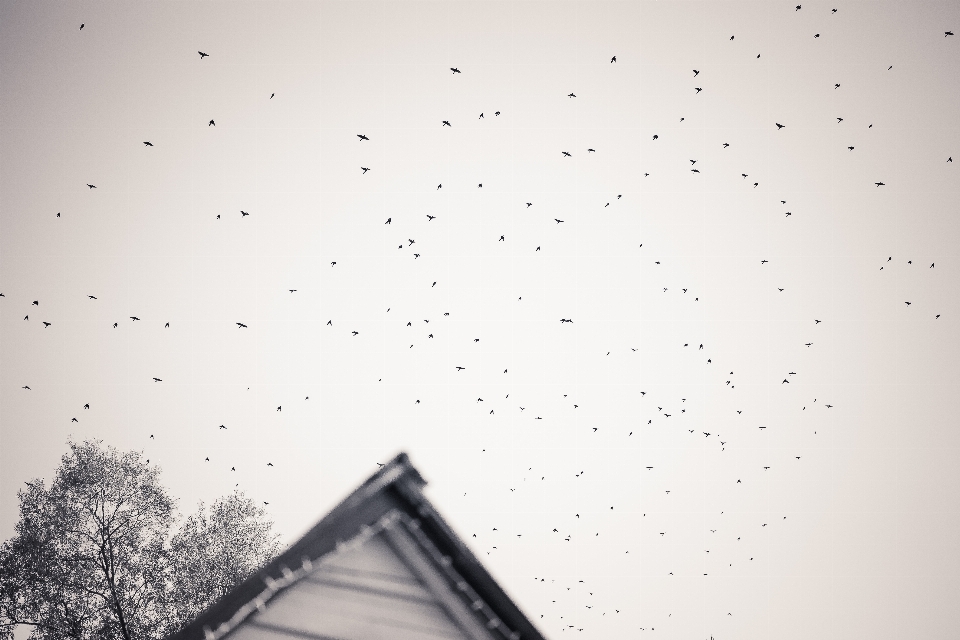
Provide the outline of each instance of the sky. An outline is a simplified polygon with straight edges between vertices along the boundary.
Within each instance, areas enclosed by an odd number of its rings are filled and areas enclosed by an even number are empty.
[[[960,397],[959,43],[960,5],[953,2],[492,2],[3,2],[0,18],[0,538],[12,536],[23,482],[52,477],[71,437],[144,452],[185,515],[237,487],[265,506],[285,544],[292,542],[397,451],[406,451],[428,482],[427,496],[538,628],[551,638],[852,638],[953,637],[960,622],[960,465],[955,398]]]

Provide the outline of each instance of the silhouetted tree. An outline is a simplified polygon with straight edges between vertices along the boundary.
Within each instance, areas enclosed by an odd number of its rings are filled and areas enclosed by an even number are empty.
[[[159,483],[159,467],[145,463],[138,452],[122,453],[95,440],[71,443],[49,488],[39,479],[19,491],[20,517],[14,537],[0,545],[0,638],[11,639],[17,624],[32,627],[31,640],[155,640],[175,630],[278,552],[278,542],[264,513],[239,491],[220,499],[208,510],[203,506],[175,532],[175,501]]]

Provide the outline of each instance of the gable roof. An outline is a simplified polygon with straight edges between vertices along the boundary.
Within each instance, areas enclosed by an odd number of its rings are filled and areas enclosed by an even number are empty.
[[[468,638],[488,638],[492,640],[543,640],[543,636],[520,611],[424,496],[421,489],[426,483],[404,453],[400,453],[353,492],[288,549],[207,609],[168,640],[218,640],[232,635],[258,612],[262,613],[275,598],[305,581],[321,567],[335,564],[338,555],[366,544],[373,538],[382,538],[415,573],[447,615]]]

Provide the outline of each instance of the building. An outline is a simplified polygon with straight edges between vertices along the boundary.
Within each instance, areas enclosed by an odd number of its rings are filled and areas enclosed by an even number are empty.
[[[404,640],[425,639],[448,640],[540,640],[544,639],[445,522],[422,493],[425,482],[403,452],[379,470],[320,521],[307,534],[253,576],[246,580],[167,640]]]

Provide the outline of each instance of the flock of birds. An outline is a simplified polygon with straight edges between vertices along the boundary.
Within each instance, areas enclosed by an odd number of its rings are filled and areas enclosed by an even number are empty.
[[[658,397],[639,390],[645,420],[640,420],[634,428],[625,428],[616,436],[624,440],[637,439],[642,428],[677,427],[676,432],[691,440],[705,441],[719,453],[737,445],[733,437],[719,433],[715,429],[689,428],[687,397]],[[552,586],[555,592],[547,606],[552,606],[559,600],[564,604],[574,595],[584,610],[600,616],[618,616],[630,603],[615,604],[616,593],[601,595],[604,585],[595,585],[583,580],[573,582],[546,576],[537,576],[535,580],[546,587]],[[569,514],[562,523],[543,522],[543,528],[561,544],[575,544],[579,536],[600,539],[603,532],[597,518],[592,518],[589,523],[590,533],[581,533],[585,529],[581,525],[587,519],[577,512]],[[510,399],[509,393],[501,400],[477,395],[474,407],[483,403],[485,415],[497,415],[497,411],[514,411],[532,420],[543,420],[541,408],[531,405],[525,399]],[[525,531],[509,531],[501,524],[479,533],[473,531],[469,537],[485,555],[495,555],[499,549],[524,536]],[[736,378],[734,371],[713,360],[709,343],[685,343],[677,348],[696,352],[703,366],[715,369],[720,373],[711,373],[720,385],[731,391],[736,389]],[[43,317],[44,307],[40,299],[11,300],[0,291],[0,297],[4,298],[2,310],[8,314],[15,309],[23,313],[23,322],[38,322],[45,329],[57,330],[57,324],[50,319]],[[781,515],[775,520],[754,522],[757,531],[726,531],[719,525],[704,532],[705,540],[713,540],[725,536],[726,541],[733,544],[749,536],[753,542],[758,542],[758,536],[769,527],[786,526],[787,516]],[[533,616],[563,630],[584,631],[583,613],[557,609],[548,609]],[[441,318],[400,319],[395,321],[406,327],[426,326],[426,340],[434,340],[444,329],[444,321],[450,318],[452,312],[444,312]],[[409,228],[401,232],[404,239],[398,243],[398,250],[412,252],[412,259],[418,260],[436,248],[413,237],[407,237]],[[510,493],[528,491],[531,483],[547,482],[549,472],[539,472],[531,466],[517,474],[521,481],[508,489]],[[730,552],[712,565],[719,571],[736,564],[753,562],[757,554],[745,548],[737,553]],[[137,311],[122,319],[111,320],[112,329],[119,329],[121,322],[136,323],[140,322],[151,323],[159,330],[171,329],[170,322],[162,318],[142,320]],[[231,474],[237,471],[237,463],[220,460],[210,454],[203,454],[202,464],[220,464],[224,473]],[[802,344],[808,349],[815,346],[822,319],[809,317],[810,338]],[[654,531],[655,538],[670,542],[670,526],[660,517],[653,528],[662,530]],[[801,410],[814,409],[830,410],[834,405],[812,396]],[[788,385],[800,375],[795,366],[786,366],[779,385]],[[453,66],[449,70],[450,82],[457,83],[458,77],[470,74],[470,68]],[[777,213],[785,216],[783,223],[789,225],[795,212],[784,210],[788,200],[778,199],[780,207]],[[572,411],[580,409],[581,404],[565,394],[557,400]],[[443,216],[424,214],[422,225],[444,225]],[[468,370],[465,362],[450,361],[447,366],[454,375]],[[716,140],[717,147],[725,150],[738,142],[732,137]],[[562,159],[574,158],[575,149],[565,149],[558,146],[555,153]],[[332,317],[325,319],[325,328],[334,331],[341,328],[341,322]],[[436,121],[439,128],[454,128],[454,120],[438,116]],[[361,146],[371,142],[371,137],[363,132],[351,134]],[[669,624],[668,616],[639,630],[654,632],[659,625]],[[701,73],[709,74],[709,68],[705,65],[689,71],[691,79],[698,79]],[[591,424],[585,428],[589,434],[596,434],[609,429],[604,425]],[[359,168],[362,176],[377,169],[373,162],[364,162]],[[778,132],[789,128],[790,124],[773,120],[768,126]],[[557,317],[553,321],[561,325],[575,325],[576,317]],[[79,296],[85,296],[91,304],[97,304],[100,298],[90,292],[74,292]],[[248,321],[239,317],[234,323],[235,330],[249,330]],[[698,159],[689,158],[689,173],[700,174]],[[536,203],[520,197],[516,205],[526,210],[534,207]],[[760,180],[753,177],[752,173],[740,173],[741,180],[753,179],[752,188],[759,188]],[[628,545],[616,551],[626,556],[632,551],[637,555],[639,546]],[[359,339],[361,332],[355,327],[347,327],[344,335]],[[603,209],[623,199],[625,194],[619,193],[604,203]],[[587,471],[570,469],[567,474],[576,480],[583,477]],[[696,99],[705,89],[701,86],[693,86],[690,98]],[[23,392],[30,392],[37,382],[24,380],[22,386]],[[872,182],[876,188],[884,187],[889,177],[883,176]],[[643,466],[643,473],[656,474],[657,464]],[[651,246],[637,242],[637,252],[651,252]],[[758,461],[756,465],[760,473],[771,469],[771,465]],[[585,148],[584,153],[601,155],[603,151],[592,146]],[[210,430],[225,431],[229,429],[226,424],[210,425]],[[205,51],[197,50],[200,61],[214,57]],[[165,378],[157,374],[148,381],[161,385]],[[80,423],[77,415],[68,414],[63,418],[73,423]],[[893,262],[894,256],[890,256],[878,267],[882,270]],[[243,220],[251,215],[247,210],[240,210],[235,214]],[[496,242],[508,242],[506,233],[497,233]],[[770,261],[764,257],[755,267],[763,270]],[[792,455],[792,464],[802,464],[803,455]],[[745,481],[742,477],[731,478],[731,485],[742,485]],[[553,226],[563,225],[566,220],[552,216]],[[842,86],[825,77],[824,82],[828,82],[838,92]],[[658,134],[652,134],[652,143],[665,144]],[[142,140],[145,149],[155,148],[154,141]],[[264,467],[275,467],[271,460],[264,459],[259,463]],[[409,402],[414,405],[421,405],[421,397],[410,397]],[[644,259],[653,268],[660,264],[660,260]],[[565,95],[571,101],[578,99],[575,90]],[[91,403],[85,403],[78,407],[81,411],[91,410]],[[531,253],[541,252],[541,245],[530,246]],[[692,290],[689,295],[697,303],[703,294],[694,295]],[[207,121],[207,127],[216,127],[215,117]],[[393,217],[387,217],[383,225],[394,225]],[[98,188],[96,184],[86,183],[89,192]],[[331,259],[329,268],[336,268],[339,261]],[[617,55],[609,58],[609,64],[617,64]],[[481,336],[472,337],[473,344],[480,344]],[[155,433],[145,435],[146,440],[155,440]],[[673,488],[663,488],[664,495],[669,496]],[[943,37],[954,36],[953,31],[946,30]],[[855,152],[855,145],[846,146],[846,151]],[[501,111],[492,111],[494,119],[501,116]],[[440,191],[444,185],[438,181],[435,191]],[[290,295],[296,294],[298,289],[286,289]],[[480,111],[477,119],[485,119],[485,112]],[[838,125],[844,123],[844,118],[836,117]],[[718,513],[710,522],[715,522],[721,519]],[[682,294],[687,296],[689,288],[682,288]],[[940,314],[931,314],[932,319],[940,319]],[[274,411],[281,412],[284,406],[278,405]],[[481,180],[476,187],[481,190],[484,184]],[[904,304],[909,307],[913,302],[905,299]],[[803,5],[797,5],[794,11],[801,11]],[[909,265],[913,264],[913,259],[902,261]],[[933,269],[937,263],[933,262],[926,268]],[[509,374],[509,367],[504,367],[503,374]],[[666,571],[666,575],[673,576],[675,571]],[[272,100],[276,94],[272,92],[267,99]],[[430,288],[437,286],[437,281],[432,281]],[[768,426],[762,425],[757,428],[763,431]],[[631,347],[631,352],[636,353],[639,349]],[[613,511],[616,505],[610,505],[608,510]],[[642,513],[641,519],[647,518],[647,513]],[[744,409],[737,409],[737,415],[741,414]],[[270,505],[269,501],[263,500],[263,505]],[[817,33],[812,36],[818,39],[821,34]],[[952,155],[945,162],[952,163]],[[735,36],[731,35],[728,40],[734,41]],[[644,173],[644,178],[649,177],[651,173]],[[832,9],[830,13],[835,14],[838,9]],[[708,555],[712,549],[704,549]],[[785,288],[778,287],[781,294]],[[628,508],[637,508],[635,503]],[[682,122],[684,117],[676,116]],[[732,611],[726,615],[734,616]]]

